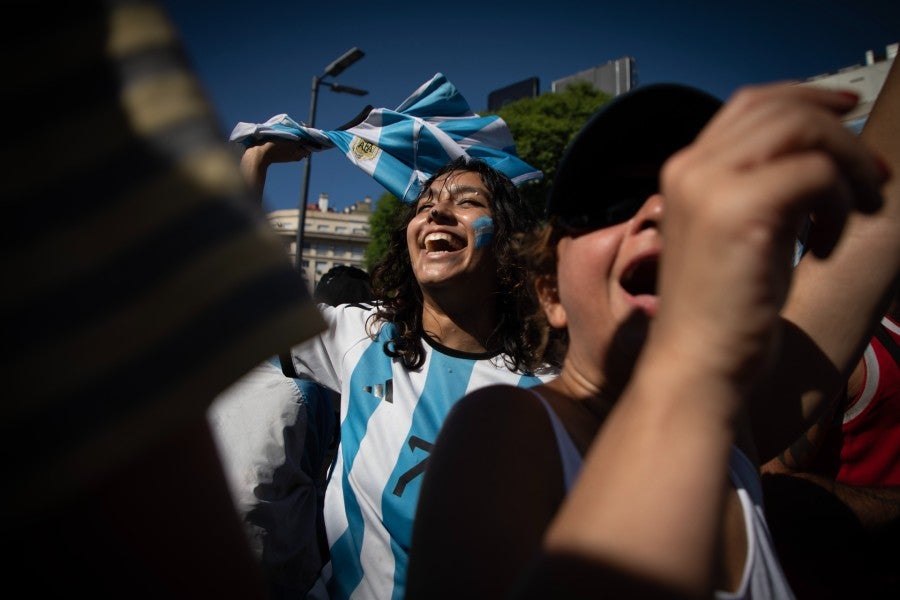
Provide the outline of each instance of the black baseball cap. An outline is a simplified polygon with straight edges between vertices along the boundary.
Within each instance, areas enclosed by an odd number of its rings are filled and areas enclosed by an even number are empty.
[[[593,115],[568,146],[558,166],[546,207],[546,216],[570,227],[594,229],[623,222],[633,216],[646,199],[659,189],[658,174],[662,165],[672,154],[691,143],[722,105],[722,101],[701,90],[680,84],[661,83],[642,86],[614,98]]]

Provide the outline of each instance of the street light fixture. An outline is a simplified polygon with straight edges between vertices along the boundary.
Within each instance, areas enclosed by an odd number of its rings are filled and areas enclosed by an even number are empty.
[[[346,52],[340,57],[327,66],[324,73],[325,76],[330,76],[335,77],[341,73],[351,65],[359,60],[364,56],[364,52],[355,47]]]
[[[320,81],[320,85],[325,85],[331,88],[331,90],[337,93],[346,93],[359,96],[363,96],[367,94],[367,91],[352,87],[330,82]]]
[[[326,67],[322,75],[312,76],[312,92],[308,127],[315,127],[315,119],[318,91],[321,84],[326,86],[336,93],[346,93],[359,96],[367,95],[367,91],[322,80],[326,77],[335,77],[364,56],[364,52],[355,46],[349,50]],[[303,244],[312,154],[306,158],[301,198],[299,204],[298,225],[296,239],[296,246],[295,265],[298,273],[302,273],[303,265],[302,258]]]

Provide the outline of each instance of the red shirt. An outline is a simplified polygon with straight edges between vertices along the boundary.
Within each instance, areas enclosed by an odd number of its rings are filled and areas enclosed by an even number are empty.
[[[864,378],[861,391],[847,403],[840,429],[834,428],[816,464],[816,471],[828,473],[841,483],[860,486],[900,486],[900,368],[890,352],[877,337],[873,336],[864,353]],[[884,329],[896,343],[900,344],[900,323],[885,316],[881,322]]]

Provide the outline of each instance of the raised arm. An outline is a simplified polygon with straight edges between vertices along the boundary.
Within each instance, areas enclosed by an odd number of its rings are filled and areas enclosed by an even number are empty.
[[[882,187],[883,205],[877,212],[850,214],[839,242],[826,261],[808,253],[797,267],[791,292],[782,314],[785,320],[784,343],[774,365],[775,374],[757,396],[753,416],[759,458],[762,463],[779,454],[826,411],[834,409],[827,404],[835,400],[861,356],[872,330],[886,310],[898,281],[900,266],[900,114],[900,67],[895,60],[859,139],[881,159],[883,170],[894,174]],[[811,228],[812,244],[817,243],[816,235],[827,231],[829,223],[818,222]]]
[[[310,152],[299,143],[292,141],[277,138],[247,148],[241,158],[240,167],[241,172],[247,182],[254,190],[257,201],[261,203],[263,191],[269,166],[274,163],[293,162],[299,161],[309,156]]]

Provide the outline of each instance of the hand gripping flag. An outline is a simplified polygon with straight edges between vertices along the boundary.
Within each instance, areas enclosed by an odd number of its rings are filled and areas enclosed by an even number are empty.
[[[467,102],[442,73],[438,73],[419,88],[394,110],[368,107],[349,124],[335,130],[320,130],[297,123],[286,114],[278,114],[262,124],[239,122],[233,130],[230,139],[249,146],[269,138],[297,139],[313,152],[335,147],[340,148],[351,162],[370,175],[390,192],[405,202],[414,202],[425,180],[449,161],[463,155],[482,160],[495,169],[505,174],[517,185],[542,177],[541,172],[517,157],[513,138],[505,122],[498,116],[480,116],[472,112]]]

